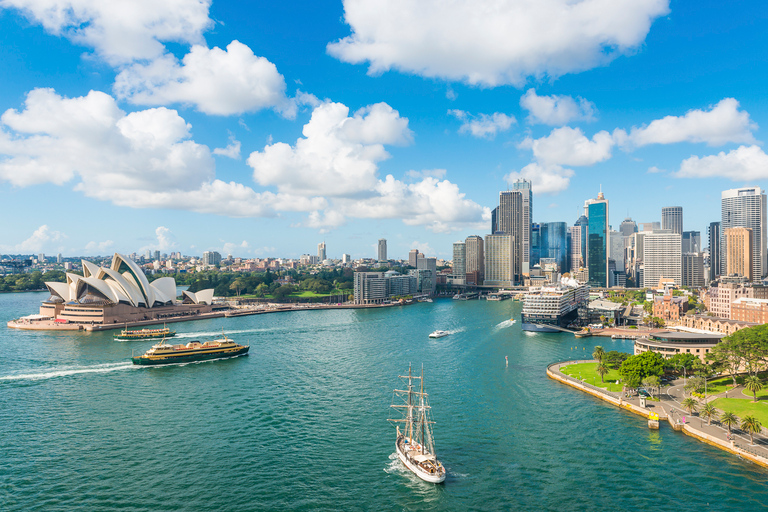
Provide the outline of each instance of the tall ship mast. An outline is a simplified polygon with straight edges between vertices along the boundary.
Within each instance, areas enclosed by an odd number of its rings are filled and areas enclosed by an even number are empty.
[[[407,385],[407,389],[401,390],[395,389],[391,408],[399,413],[397,418],[389,418],[390,422],[396,425],[396,441],[395,446],[398,457],[406,467],[420,478],[431,483],[442,483],[445,479],[446,474],[444,466],[436,459],[432,430],[431,409],[428,403],[428,395],[424,391],[423,365],[420,376],[414,376],[410,364],[407,376],[399,376]],[[403,431],[399,430],[402,424]]]

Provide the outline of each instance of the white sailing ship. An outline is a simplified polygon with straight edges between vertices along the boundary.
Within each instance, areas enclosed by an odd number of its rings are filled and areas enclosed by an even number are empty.
[[[445,480],[446,470],[436,457],[432,432],[431,408],[428,404],[428,396],[424,391],[423,366],[420,376],[414,376],[409,365],[408,376],[400,376],[401,379],[407,380],[407,390],[394,390],[392,409],[400,411],[400,417],[388,420],[397,426],[397,433],[395,446],[397,455],[404,465],[421,479],[431,483],[441,483]],[[418,380],[418,391],[413,385]],[[400,430],[400,424],[403,424],[403,431]]]

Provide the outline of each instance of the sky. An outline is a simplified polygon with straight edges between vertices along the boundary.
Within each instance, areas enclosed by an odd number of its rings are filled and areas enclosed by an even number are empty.
[[[0,253],[89,256],[157,250],[197,256],[210,249],[240,257],[295,257],[317,253],[317,244],[325,240],[329,257],[376,257],[377,239],[387,238],[389,258],[405,258],[414,247],[429,256],[451,259],[452,242],[487,233],[499,193],[520,177],[533,181],[534,222],[576,221],[586,201],[602,190],[610,204],[610,222],[615,230],[627,215],[638,222],[660,221],[662,206],[683,206],[685,230],[703,231],[720,217],[720,191],[745,186],[768,187],[768,160],[763,143],[768,137],[768,5],[761,1],[575,0],[380,0],[249,2],[214,0],[0,0]]]

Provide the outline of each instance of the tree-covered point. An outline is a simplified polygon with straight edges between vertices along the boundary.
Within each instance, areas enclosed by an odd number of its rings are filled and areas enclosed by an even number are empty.
[[[66,272],[58,271],[49,271],[44,274],[38,270],[30,273],[8,275],[0,278],[0,292],[30,291],[39,290],[43,290],[46,288],[44,282],[46,281],[59,282],[66,282]]]
[[[768,324],[765,324],[739,330],[724,338],[710,350],[706,357],[707,361],[711,361],[716,370],[722,371],[732,376],[734,385],[736,384],[735,375],[739,373],[745,373],[749,376],[755,376],[759,373],[768,369]]]
[[[663,373],[665,362],[663,356],[652,351],[647,351],[640,354],[630,356],[620,365],[619,372],[631,386],[638,386],[646,377],[655,376],[659,376]]]

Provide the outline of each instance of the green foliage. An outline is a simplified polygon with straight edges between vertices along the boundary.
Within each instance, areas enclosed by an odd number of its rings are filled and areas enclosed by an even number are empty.
[[[714,405],[710,402],[705,404],[701,411],[702,415],[708,418],[708,424],[711,425],[712,418],[717,419],[718,415],[717,411]]]
[[[687,409],[690,414],[692,414],[697,411],[697,408],[698,404],[696,400],[690,397],[684,399],[681,403],[682,406],[686,409]]]
[[[755,375],[750,375],[745,380],[745,388],[749,391],[753,393],[754,401],[757,402],[757,398],[756,394],[763,388],[763,384],[759,377]]]
[[[731,433],[731,427],[738,424],[738,419],[734,413],[728,411],[724,411],[720,417],[720,421],[722,424],[727,426],[729,434]]]
[[[603,356],[603,362],[609,369],[618,370],[621,365],[626,359],[630,357],[630,354],[624,352],[614,351],[608,351]]]
[[[659,376],[663,373],[664,367],[664,359],[661,355],[651,351],[647,351],[637,355],[630,356],[620,365],[619,372],[627,381],[640,382],[645,378],[651,376]]]
[[[46,289],[44,281],[60,282],[66,282],[66,276],[64,272],[58,271],[49,271],[44,274],[38,270],[33,272],[21,274],[12,274],[4,277],[0,277],[0,292],[15,292],[44,290]]]
[[[652,376],[647,377],[642,380],[642,385],[651,391],[652,395],[652,390],[657,389],[657,391],[660,386],[660,381],[659,377],[655,375],[650,375]]]
[[[605,383],[604,382],[604,376],[609,372],[609,368],[602,362],[598,362],[598,363],[595,369],[596,373],[601,376],[601,382]]]
[[[602,362],[603,357],[605,354],[603,347],[598,345],[599,346],[595,346],[593,351],[592,356],[595,359],[599,362]]]
[[[700,393],[704,391],[705,387],[705,381],[703,377],[693,377],[688,379],[685,386],[685,390],[691,392]]]
[[[688,353],[678,353],[665,361],[665,368],[667,372],[682,375],[685,373],[691,373],[694,362],[699,359],[695,355]],[[682,371],[685,367],[686,372]]]
[[[751,444],[754,445],[753,434],[761,432],[762,426],[761,422],[754,416],[750,415],[744,417],[741,422],[740,427],[742,430],[747,431],[750,435]]]

